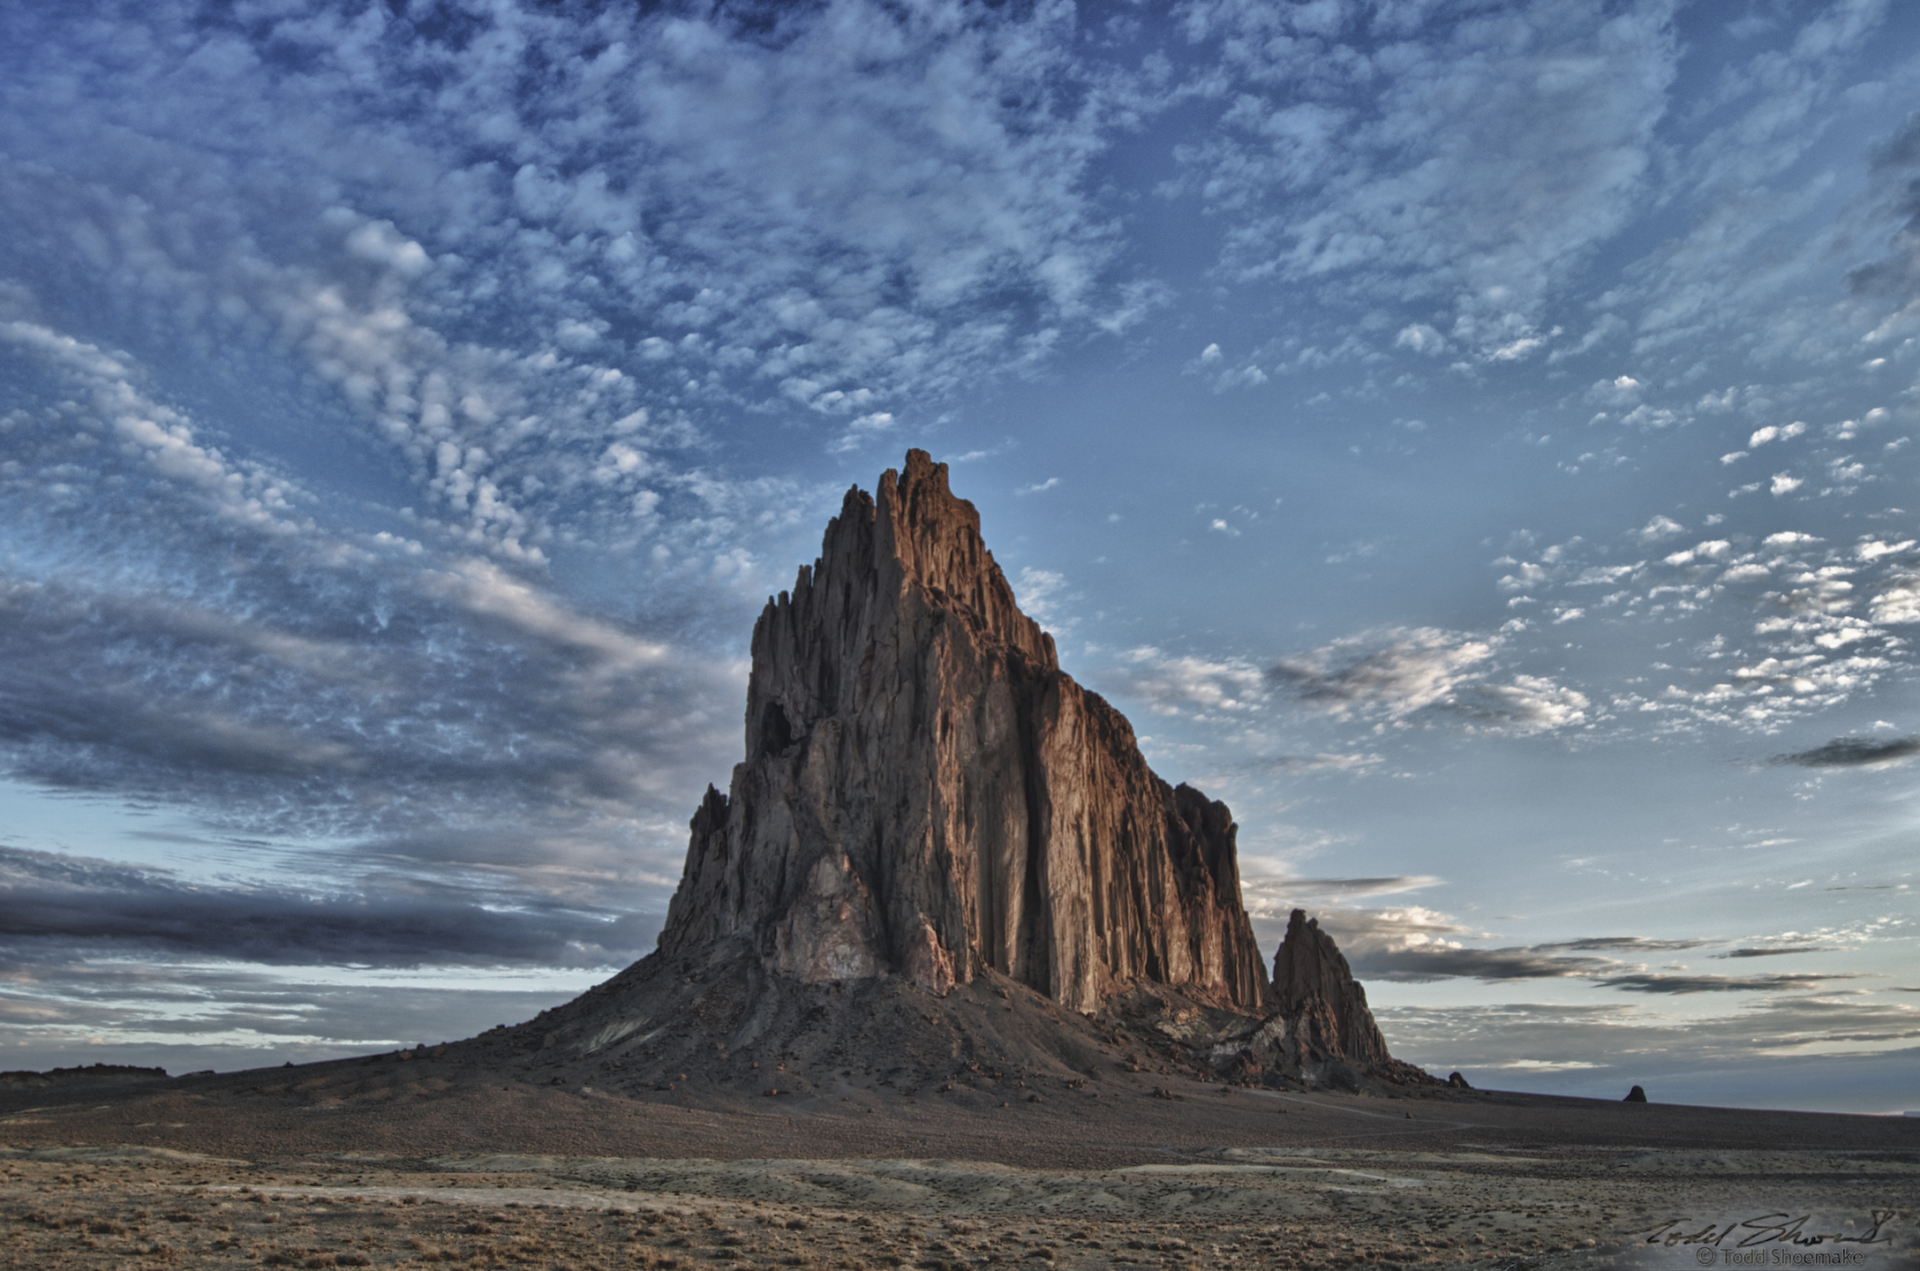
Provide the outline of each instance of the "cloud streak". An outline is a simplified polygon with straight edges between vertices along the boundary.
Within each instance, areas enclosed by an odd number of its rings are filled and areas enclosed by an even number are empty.
[[[1813,768],[1833,768],[1879,766],[1900,762],[1920,753],[1920,738],[1904,737],[1889,739],[1857,738],[1837,738],[1819,747],[1775,756],[1773,763]]]
[[[658,917],[538,901],[500,907],[501,893],[474,892],[390,874],[377,889],[297,892],[283,887],[224,887],[186,884],[162,874],[104,862],[0,848],[0,941],[15,949],[87,947],[111,956],[225,959],[271,965],[414,967],[428,965],[605,967],[635,960],[656,933]]]
[[[1419,908],[1360,910],[1337,907],[1345,895],[1329,890],[1336,907],[1319,910],[1323,928],[1334,934],[1359,976],[1393,982],[1430,982],[1451,979],[1472,979],[1493,984],[1582,979],[1599,987],[1646,994],[1683,995],[1707,993],[1804,991],[1832,982],[1861,978],[1857,973],[1787,973],[1746,976],[1704,975],[1671,968],[1655,971],[1631,959],[1636,955],[1667,955],[1712,947],[1716,942],[1698,938],[1670,939],[1623,935],[1588,937],[1529,945],[1488,948],[1465,943],[1475,934],[1443,913]],[[1316,895],[1304,883],[1253,881],[1248,888],[1257,898],[1272,893],[1303,897]],[[1820,951],[1831,946],[1784,945],[1769,949],[1743,948],[1712,956],[1727,958]],[[1276,916],[1274,906],[1260,908],[1250,901],[1253,913]],[[1357,886],[1346,895],[1369,894]]]
[[[1485,729],[1521,733],[1545,731],[1584,724],[1592,705],[1586,695],[1541,676],[1518,674],[1501,683],[1491,677],[1499,637],[1481,638],[1435,628],[1420,628],[1353,637],[1280,661],[1268,669],[1267,677],[1306,705],[1335,716],[1402,722],[1418,716],[1452,716]]]

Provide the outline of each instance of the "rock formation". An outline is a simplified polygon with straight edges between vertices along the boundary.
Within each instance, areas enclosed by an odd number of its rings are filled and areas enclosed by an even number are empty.
[[[898,976],[936,995],[995,971],[1075,1011],[1090,1012],[1137,980],[1175,986],[1191,999],[1248,1016],[1267,1006],[1267,980],[1240,897],[1232,813],[1189,786],[1170,787],[1146,766],[1126,719],[1059,669],[1052,639],[1022,612],[980,535],[977,510],[949,492],[947,469],[919,450],[881,478],[874,497],[853,488],[826,533],[819,560],[765,608],[753,632],[745,753],[725,794],[711,787],[694,818],[686,868],[659,943],[665,957],[744,937],[772,973],[816,985]],[[1361,997],[1323,996],[1332,1037],[1357,1037],[1385,1056]]]
[[[1334,941],[1299,909],[1292,910],[1286,934],[1275,956],[1272,989],[1277,1013],[1290,1021],[1290,1041],[1301,1056],[1336,1057],[1365,1070],[1390,1061],[1386,1044],[1370,1012],[1362,986],[1353,977],[1348,963]]]
[[[1278,956],[1279,996],[1270,988],[1241,898],[1230,810],[1187,786],[1171,787],[1148,769],[1125,718],[1060,670],[1051,639],[1024,615],[980,536],[976,509],[949,493],[946,468],[913,450],[903,471],[884,474],[873,497],[852,489],[827,530],[819,559],[765,609],[753,633],[744,758],[725,793],[710,787],[692,820],[690,850],[656,952],[567,1004],[463,1043],[465,1052],[534,1080],[678,1100],[752,1097],[814,1100],[817,1108],[930,1088],[962,1107],[999,1108],[1035,1096],[1031,1081],[1091,1101],[1090,1080],[1182,1099],[1167,1082],[1400,1087],[1432,1079],[1392,1060],[1334,943],[1298,913]]]
[[[1216,1072],[1273,1084],[1361,1090],[1369,1081],[1395,1086],[1431,1086],[1440,1084],[1423,1070],[1392,1058],[1367,1004],[1365,994],[1333,939],[1300,909],[1294,909],[1275,958],[1268,1013],[1260,1019],[1220,1020],[1214,1026],[1209,1058]],[[1456,1074],[1454,1085],[1464,1089],[1465,1081]]]

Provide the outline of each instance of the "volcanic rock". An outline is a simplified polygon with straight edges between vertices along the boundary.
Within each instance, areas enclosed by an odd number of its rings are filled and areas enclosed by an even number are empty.
[[[1268,1013],[1261,1019],[1220,1026],[1213,1048],[1216,1069],[1257,1073],[1265,1083],[1361,1090],[1369,1080],[1397,1086],[1425,1086],[1441,1084],[1423,1070],[1392,1058],[1367,1004],[1365,994],[1333,939],[1300,909],[1295,909],[1275,958]],[[1466,1083],[1455,1075],[1459,1088]]]
[[[1301,1063],[1332,1057],[1365,1069],[1385,1064],[1391,1056],[1371,1014],[1362,986],[1353,978],[1349,965],[1330,936],[1319,930],[1317,923],[1298,908],[1291,911],[1288,928],[1275,957],[1272,990],[1277,1013],[1291,1021],[1290,1042]]]
[[[1241,900],[1231,811],[1188,786],[1171,787],[1147,768],[1126,718],[1059,669],[1052,639],[1023,613],[981,536],[976,508],[949,492],[947,468],[914,449],[902,471],[883,474],[874,497],[852,488],[826,532],[819,560],[765,608],[753,632],[745,753],[725,795],[711,787],[694,818],[685,871],[659,943],[668,957],[743,935],[773,972],[813,985],[897,976],[936,995],[995,971],[1075,1011],[1091,1011],[1135,979],[1176,986],[1197,1000],[1251,1014],[1265,1005],[1266,979]]]
[[[538,1081],[563,1076],[580,1089],[717,1106],[742,1095],[812,1106],[934,1093],[954,1108],[1037,1104],[1038,1082],[1078,1105],[1099,1098],[1090,1079],[1169,1091],[1166,1080],[1334,1086],[1439,1084],[1390,1058],[1339,950],[1299,914],[1281,952],[1284,994],[1273,997],[1241,897],[1232,813],[1188,786],[1171,787],[1148,769],[1125,718],[1059,669],[1052,640],[1024,615],[980,535],[977,511],[948,490],[947,469],[916,450],[869,495],[851,489],[825,535],[820,558],[766,606],[753,633],[743,759],[724,793],[710,786],[693,817],[685,868],[655,952],[567,1005],[462,1044],[460,1055]]]

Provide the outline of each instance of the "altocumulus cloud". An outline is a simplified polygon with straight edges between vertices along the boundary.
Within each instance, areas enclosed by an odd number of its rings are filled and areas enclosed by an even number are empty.
[[[1517,674],[1502,682],[1490,675],[1502,637],[1479,637],[1432,628],[1394,630],[1352,637],[1279,661],[1267,670],[1267,677],[1307,705],[1335,716],[1390,721],[1454,716],[1476,727],[1519,733],[1540,732],[1586,723],[1592,704],[1585,695],[1540,676]]]
[[[1072,7],[1045,3],[1008,17],[958,3],[905,10],[850,1],[815,9],[566,12],[506,5],[478,15],[440,6],[408,17],[317,2],[251,16],[164,4],[148,9],[105,51],[89,28],[43,13],[12,18],[8,149],[40,167],[0,192],[17,225],[12,275],[52,312],[63,290],[33,260],[83,245],[102,277],[140,273],[152,297],[139,323],[175,327],[174,337],[288,348],[408,461],[448,509],[501,550],[538,552],[541,526],[593,491],[587,478],[624,421],[635,441],[673,447],[675,422],[705,401],[787,401],[812,409],[847,442],[846,420],[891,423],[890,407],[1040,357],[1065,330],[1096,330],[1139,301],[1109,276],[1112,228],[1080,188],[1107,116],[1071,58]],[[669,493],[686,468],[628,465],[623,492]],[[192,230],[170,234],[161,220],[183,216]],[[277,214],[248,222],[245,210],[265,203]],[[536,424],[542,446],[516,446]]]
[[[1227,718],[1269,707],[1279,694],[1336,718],[1394,723],[1450,721],[1470,729],[1524,735],[1584,725],[1594,712],[1587,695],[1545,677],[1526,674],[1496,675],[1503,636],[1482,637],[1434,628],[1394,629],[1345,638],[1261,668],[1243,657],[1211,658],[1171,653],[1152,646],[1137,647],[1095,673],[1104,689],[1142,701],[1156,714]],[[1252,767],[1354,770],[1374,765],[1376,756],[1321,755],[1254,761]]]
[[[0,418],[9,454],[0,485],[15,515],[0,583],[0,750],[10,774],[46,788],[144,798],[187,808],[204,821],[275,839],[333,844],[343,887],[356,888],[394,859],[489,871],[502,891],[524,891],[530,903],[598,886],[645,910],[675,874],[685,793],[724,765],[737,722],[710,714],[709,702],[734,698],[742,667],[723,651],[686,652],[682,631],[586,608],[564,597],[548,576],[458,524],[384,516],[392,531],[355,523],[365,509],[316,496],[313,486],[262,462],[237,458],[187,411],[166,401],[133,358],[22,320],[0,326],[0,364],[27,403]],[[267,912],[278,912],[271,888],[246,893]],[[345,915],[350,907],[324,904],[288,912]],[[755,585],[750,569],[730,576],[742,590]]]
[[[1529,357],[1554,335],[1540,327],[1551,288],[1628,221],[1646,181],[1680,52],[1667,0],[1615,6],[1580,0],[1481,10],[1465,20],[1448,11],[1325,5],[1278,6],[1217,0],[1188,5],[1184,19],[1188,40],[1220,54],[1212,73],[1225,81],[1233,103],[1215,136],[1179,151],[1213,212],[1234,217],[1222,254],[1222,269],[1243,281],[1279,277],[1339,302],[1418,301],[1450,313],[1450,335],[1483,361]],[[1441,333],[1423,323],[1402,330],[1401,341],[1421,351],[1444,343]],[[1389,60],[1367,54],[1382,41],[1396,50]]]

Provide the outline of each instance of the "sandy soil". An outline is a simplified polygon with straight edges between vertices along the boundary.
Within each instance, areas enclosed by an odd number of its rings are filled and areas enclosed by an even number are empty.
[[[0,1265],[27,1268],[180,1266],[861,1267],[1481,1267],[1920,1266],[1920,1123],[1897,1119],[1731,1111],[1444,1090],[1362,1095],[1251,1090],[1142,1072],[1074,1085],[1011,1074],[908,1088],[818,1074],[803,1095],[759,1096],[693,1079],[637,1094],[520,1081],[451,1051],[162,1081],[7,1083],[0,1099]]]

